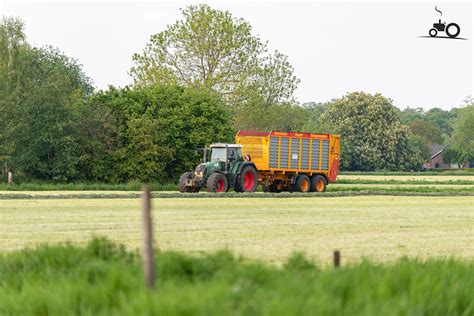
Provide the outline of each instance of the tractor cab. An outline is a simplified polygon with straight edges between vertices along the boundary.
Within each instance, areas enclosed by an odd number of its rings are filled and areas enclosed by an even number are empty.
[[[202,162],[196,169],[202,169],[204,174],[205,175],[214,172],[230,173],[239,163],[243,161],[242,154],[242,145],[217,143],[211,145],[207,148],[204,149],[204,156]]]
[[[242,145],[232,144],[226,144],[219,143],[215,144],[212,144],[205,152],[204,162],[223,162],[227,163],[230,162],[243,161],[242,154]]]

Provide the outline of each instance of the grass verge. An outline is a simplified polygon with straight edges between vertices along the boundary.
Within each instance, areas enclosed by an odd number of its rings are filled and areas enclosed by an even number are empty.
[[[139,256],[105,239],[96,238],[82,248],[70,245],[43,246],[33,250],[25,250],[0,256],[0,314],[7,315],[182,315],[392,315],[408,314],[445,315],[472,315],[474,311],[474,265],[472,261],[430,260],[423,262],[416,260],[402,259],[390,264],[377,264],[366,261],[336,269],[318,267],[301,254],[295,254],[280,268],[238,258],[226,251],[196,257],[174,252],[156,252],[156,269],[158,277],[155,291],[143,288]]]
[[[181,193],[174,191],[156,191],[152,193],[152,198],[162,198],[166,199],[183,198],[191,199],[198,198],[268,198],[320,198],[339,197],[362,196],[431,196],[435,197],[458,196],[474,196],[474,188],[441,188],[431,187],[409,188],[404,187],[400,188],[394,187],[395,188],[372,187],[368,188],[360,187],[350,187],[346,188],[333,188],[323,193],[300,193],[296,192],[268,193],[256,192],[258,193],[239,193],[235,192],[219,193],[214,193],[202,192],[198,194],[194,193]],[[120,191],[112,192],[93,191],[77,192],[58,191],[49,193],[43,191],[35,192],[28,191],[27,193],[0,193],[0,200],[29,200],[60,199],[137,199],[141,197],[141,192]]]
[[[59,183],[37,182],[17,182],[12,184],[0,183],[0,191],[138,191],[142,189],[143,183],[138,182],[134,182],[118,184],[96,183],[83,183],[79,182],[73,183]],[[149,186],[155,191],[178,191],[178,186],[174,183],[153,183]]]

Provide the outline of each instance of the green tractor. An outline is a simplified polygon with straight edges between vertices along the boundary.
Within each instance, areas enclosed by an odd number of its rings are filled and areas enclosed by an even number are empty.
[[[206,188],[208,192],[226,192],[232,188],[237,192],[255,192],[258,182],[258,176],[255,164],[250,161],[250,156],[245,159],[242,156],[242,145],[234,144],[218,144],[212,144],[209,148],[205,148],[202,163],[197,166],[194,172],[186,172],[182,174],[179,180],[179,192],[183,192],[195,193],[199,192],[202,188]]]

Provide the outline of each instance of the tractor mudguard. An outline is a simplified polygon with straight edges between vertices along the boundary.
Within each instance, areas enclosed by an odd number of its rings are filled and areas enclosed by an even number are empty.
[[[246,166],[250,165],[254,167],[256,171],[257,169],[254,163],[249,161],[247,161],[240,163],[240,164],[237,170],[237,175],[241,173],[243,168]]]
[[[232,183],[232,187],[235,188],[236,182],[238,178],[238,177],[241,173],[243,168],[246,166],[250,165],[255,168],[256,171],[257,169],[254,163],[249,161],[243,161],[245,162],[241,162],[238,167],[237,170],[236,174],[233,177],[232,182],[228,182],[231,183]]]

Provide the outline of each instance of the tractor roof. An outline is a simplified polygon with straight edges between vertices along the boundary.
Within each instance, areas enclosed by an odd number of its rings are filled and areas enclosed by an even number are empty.
[[[234,144],[218,143],[214,143],[216,144],[211,144],[210,147],[213,148],[222,148],[227,147],[236,148],[240,148],[243,146],[239,144]]]

